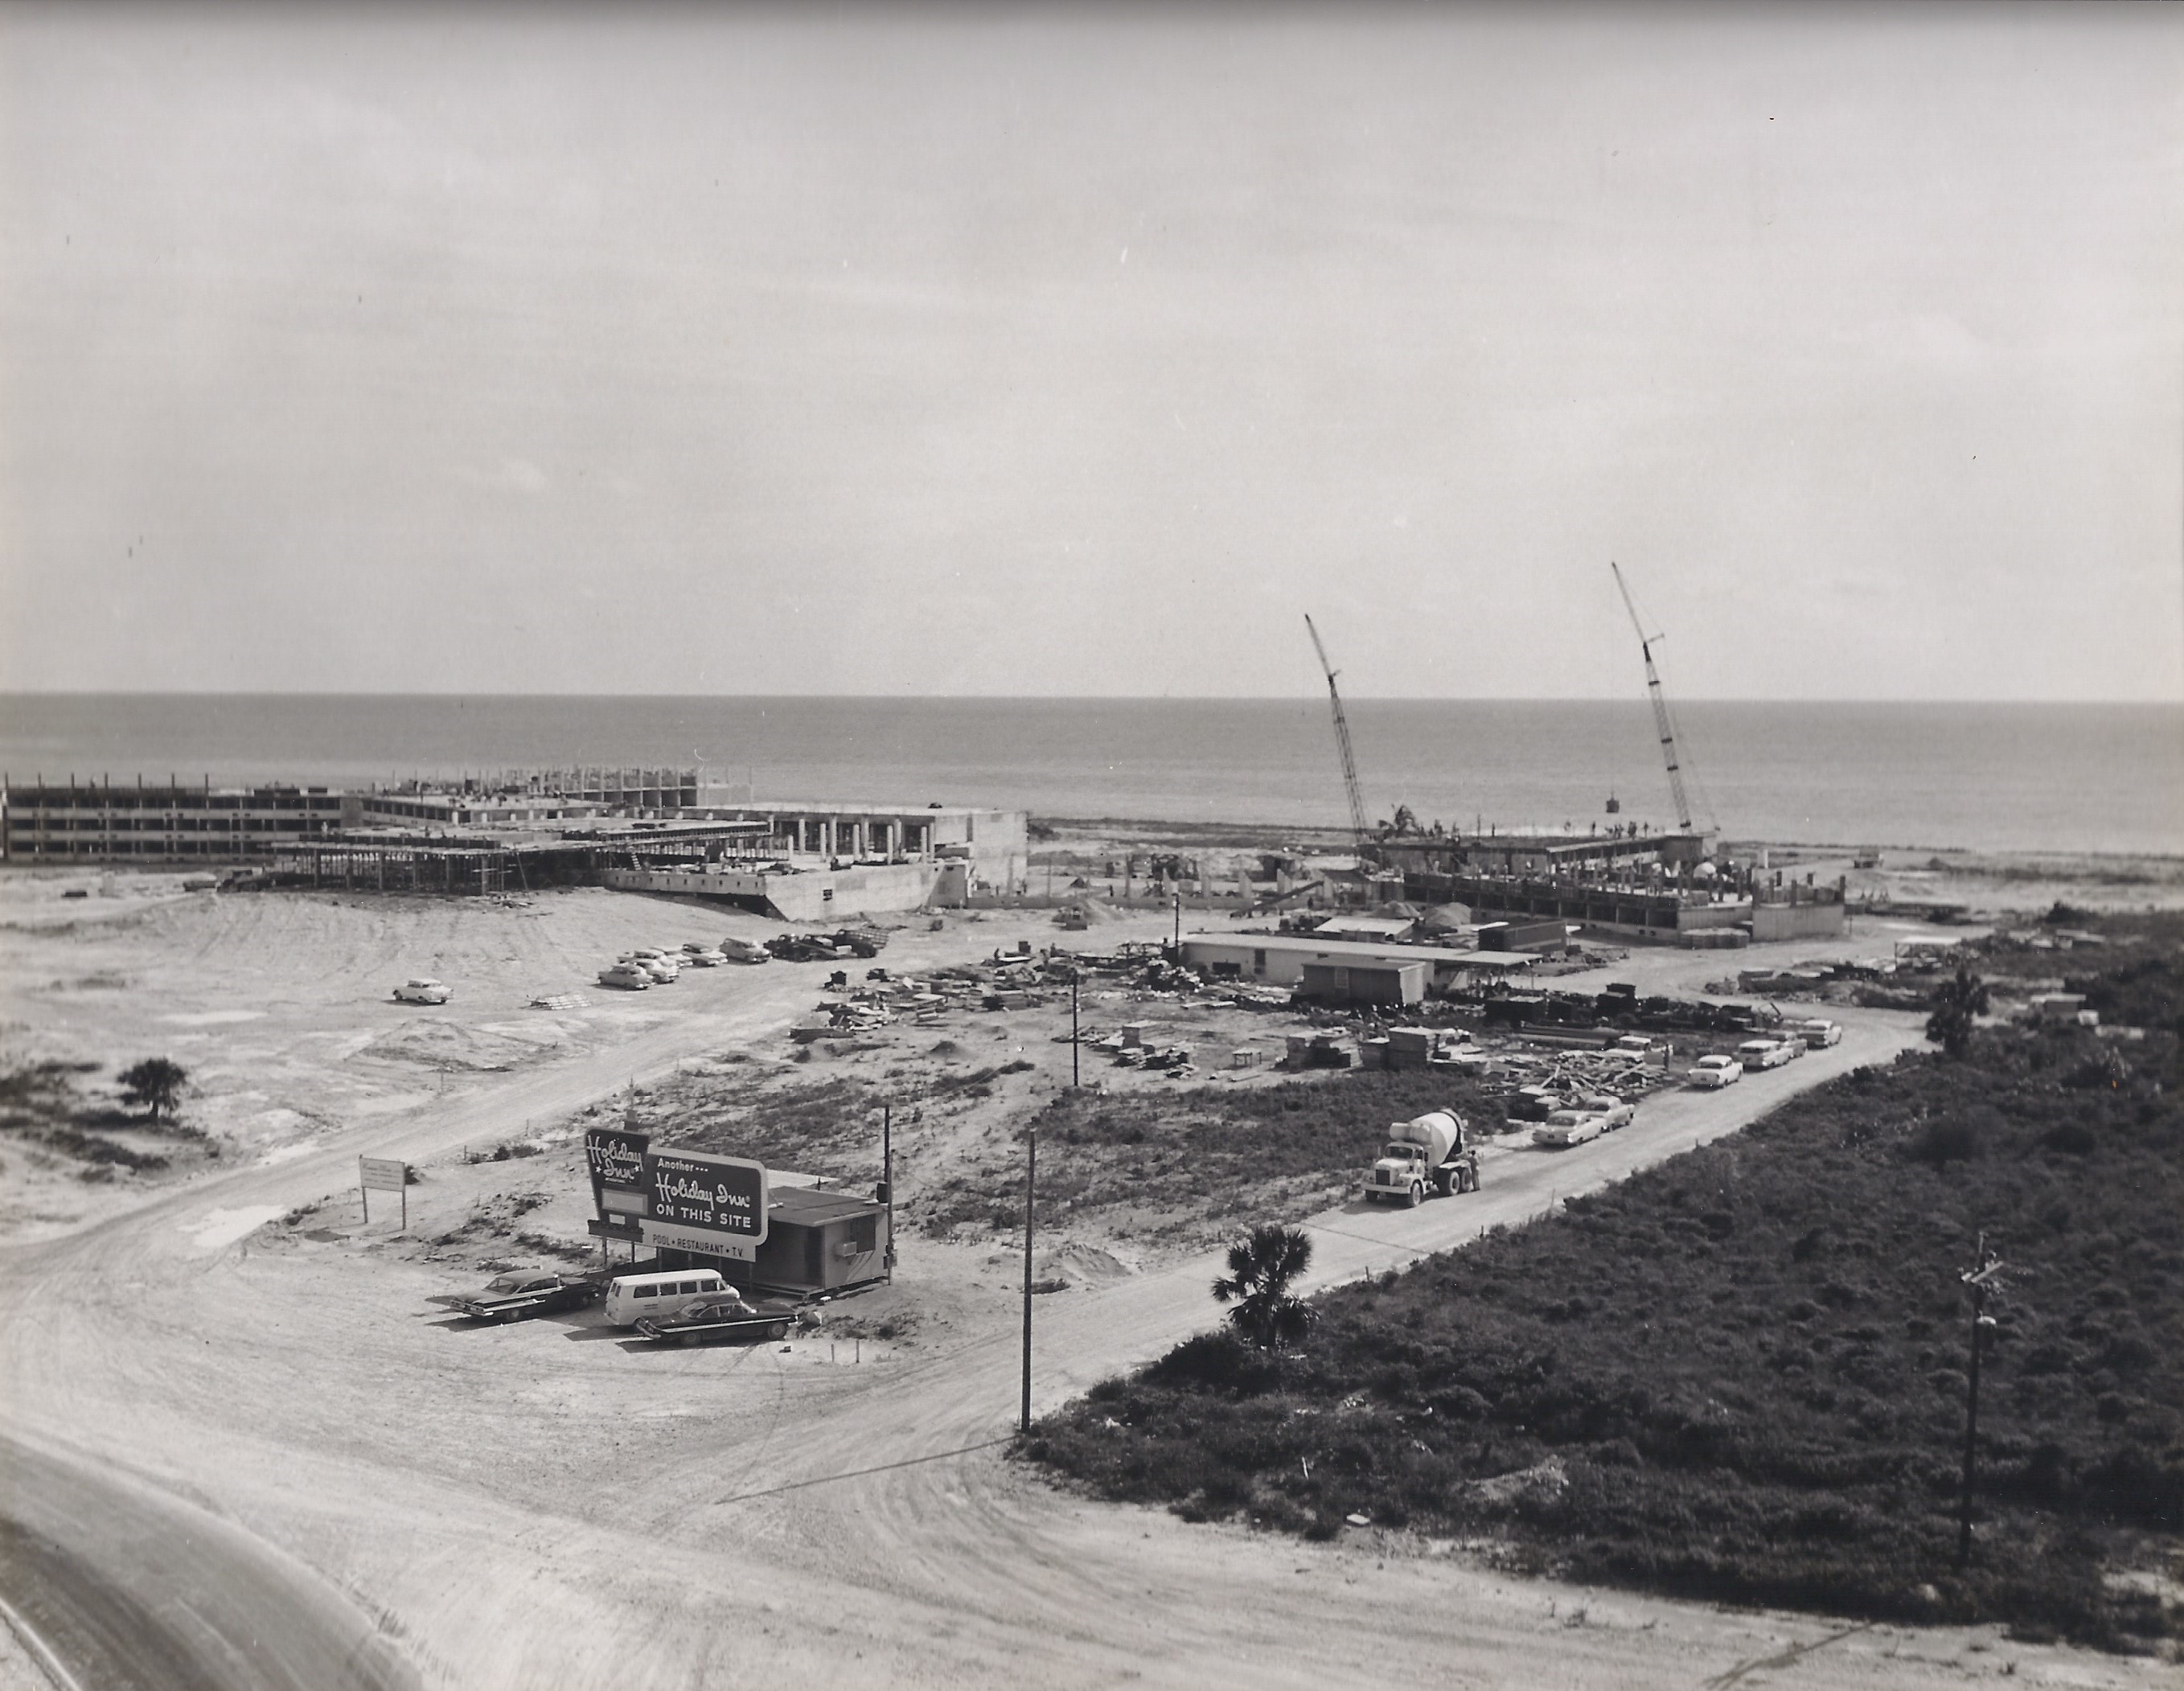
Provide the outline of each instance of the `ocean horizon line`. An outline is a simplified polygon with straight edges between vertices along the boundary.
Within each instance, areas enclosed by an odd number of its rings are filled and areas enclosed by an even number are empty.
[[[150,688],[140,689],[0,688],[0,702],[14,699],[261,699],[470,701],[578,700],[839,703],[910,702],[997,704],[1294,704],[1323,698],[1323,688],[1281,694],[1166,693],[1067,694],[948,693],[732,693],[552,691],[549,692]],[[2051,698],[1909,696],[1740,696],[1677,693],[1671,695],[1672,705],[1823,706],[2007,709],[2140,709],[2184,710],[2184,698]],[[1454,695],[1393,694],[1344,690],[1345,704],[1644,704],[1643,688],[1611,693]]]

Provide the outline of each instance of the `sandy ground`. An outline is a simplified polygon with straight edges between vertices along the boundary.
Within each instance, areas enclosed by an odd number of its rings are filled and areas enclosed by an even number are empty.
[[[199,1076],[192,1110],[228,1140],[220,1162],[182,1180],[63,1191],[49,1179],[10,1203],[0,1262],[0,1432],[47,1468],[100,1479],[148,1543],[193,1510],[237,1538],[236,1577],[289,1582],[328,1614],[324,1637],[359,1626],[430,1686],[794,1685],[850,1671],[880,1684],[1653,1685],[1942,1685],[1999,1675],[2058,1686],[2173,1684],[2173,1667],[2006,1642],[1990,1630],[1914,1631],[1680,1604],[1508,1577],[1457,1549],[1364,1531],[1324,1547],[1071,1498],[1005,1458],[1017,1393],[1016,1259],[1006,1250],[904,1238],[898,1285],[840,1308],[866,1321],[895,1307],[921,1316],[914,1338],[652,1353],[585,1315],[483,1330],[450,1321],[425,1298],[465,1284],[470,1268],[417,1249],[495,1196],[575,1180],[563,1125],[577,1109],[712,1053],[777,1053],[824,972],[781,965],[704,972],[626,999],[590,984],[599,963],[628,946],[772,932],[778,924],[599,891],[543,895],[530,904],[170,893],[68,902],[20,882],[3,887],[8,1054],[125,1060],[166,1049]],[[1916,1042],[1915,1017],[1844,1011],[1845,1043],[1715,1095],[1665,1095],[1630,1129],[1569,1154],[1497,1150],[1481,1193],[1403,1211],[1334,1210],[1313,1218],[1323,1282],[1408,1260],[1736,1126],[1802,1086]],[[1034,1402],[1042,1410],[1211,1321],[1211,1259],[1151,1260],[1144,1271],[1039,1299]],[[900,970],[1058,937],[1040,913],[900,934],[886,959]],[[344,1191],[360,1152],[420,1163],[408,1238],[378,1206],[367,1229]],[[393,982],[415,972],[454,982],[454,1004],[421,1014],[385,1001]],[[1720,955],[1639,953],[1663,982],[1719,971]],[[463,1154],[518,1138],[549,1142],[543,1157],[477,1165]],[[50,1509],[49,1531],[109,1557],[81,1510]],[[0,1499],[18,1518],[37,1507],[21,1458]],[[1041,1065],[1024,1086],[1050,1085],[1067,1049],[1022,1042]],[[192,1553],[177,1549],[133,1577],[154,1593]],[[530,1011],[532,995],[574,989],[585,1008]],[[263,1224],[333,1197],[300,1227]]]

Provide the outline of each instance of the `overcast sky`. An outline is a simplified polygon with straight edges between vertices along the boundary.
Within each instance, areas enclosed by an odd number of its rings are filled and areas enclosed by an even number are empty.
[[[2184,697],[2184,15],[2178,7],[1272,10],[209,8],[0,9],[0,688],[1284,695],[1318,686],[1301,615],[1313,613],[1356,696],[1637,696],[1643,679],[1608,560],[1630,573],[1674,692],[1690,697],[2167,698]]]

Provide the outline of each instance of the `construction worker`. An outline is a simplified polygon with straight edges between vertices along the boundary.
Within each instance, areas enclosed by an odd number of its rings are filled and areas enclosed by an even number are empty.
[[[1480,1188],[1479,1154],[1476,1146],[1466,1148],[1462,1154],[1459,1174],[1459,1191],[1478,1192]]]

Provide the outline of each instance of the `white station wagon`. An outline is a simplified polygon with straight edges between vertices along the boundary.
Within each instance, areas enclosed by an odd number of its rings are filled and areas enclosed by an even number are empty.
[[[1534,1145],[1552,1149],[1568,1149],[1598,1138],[1607,1130],[1603,1115],[1592,1110],[1566,1109],[1551,1112],[1545,1123],[1533,1131],[1531,1138]]]
[[[393,988],[393,998],[398,1002],[426,1004],[442,1004],[449,1001],[452,989],[436,979],[420,977],[409,980]]]
[[[1758,1071],[1785,1065],[1792,1060],[1793,1054],[1788,1044],[1772,1039],[1755,1039],[1744,1042],[1738,1046],[1736,1054],[1747,1071]]]

